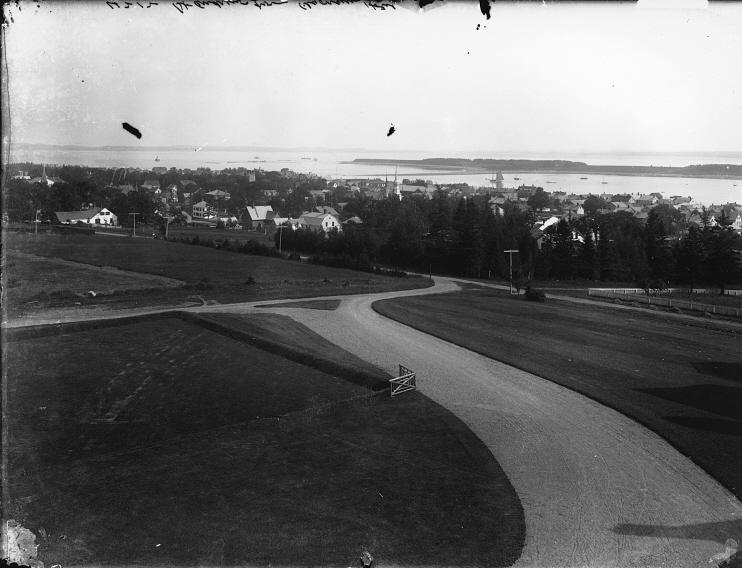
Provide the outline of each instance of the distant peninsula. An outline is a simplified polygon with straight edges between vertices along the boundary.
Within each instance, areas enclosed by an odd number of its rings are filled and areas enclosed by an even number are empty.
[[[452,170],[460,174],[470,174],[491,173],[498,171],[513,173],[563,173],[638,176],[654,176],[723,179],[742,179],[742,165],[726,164],[702,164],[679,167],[653,166],[589,165],[583,162],[560,160],[494,159],[431,158],[416,160],[378,159],[358,158],[349,163],[357,164],[413,167],[426,170]]]

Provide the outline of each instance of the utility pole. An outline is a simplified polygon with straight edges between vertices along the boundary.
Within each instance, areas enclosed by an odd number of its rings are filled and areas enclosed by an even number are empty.
[[[132,237],[136,237],[136,217],[137,215],[141,215],[141,213],[128,213],[129,216],[132,216],[133,222],[133,232]]]
[[[279,254],[282,254],[282,231],[285,227],[286,226],[282,224],[277,227],[279,231]]]
[[[510,267],[510,293],[512,296],[513,290],[513,284],[512,286],[513,276],[512,274],[513,272],[512,257],[513,253],[517,253],[520,251],[516,249],[509,249],[504,251],[505,253],[509,253],[510,263],[509,261]]]

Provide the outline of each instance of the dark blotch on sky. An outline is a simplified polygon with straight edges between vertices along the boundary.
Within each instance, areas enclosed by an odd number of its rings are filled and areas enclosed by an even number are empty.
[[[490,19],[490,10],[491,8],[489,0],[480,0],[480,9],[482,13],[482,14],[486,16],[486,19]]]
[[[133,135],[139,139],[141,139],[142,135],[140,131],[136,128],[132,126],[129,123],[125,122],[121,124],[123,125],[122,126],[125,130]]]
[[[389,129],[387,136],[390,136],[396,132],[394,125],[392,124]]]

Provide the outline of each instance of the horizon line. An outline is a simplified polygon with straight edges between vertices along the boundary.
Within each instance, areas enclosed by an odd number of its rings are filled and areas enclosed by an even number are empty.
[[[225,145],[190,145],[186,144],[142,146],[130,145],[110,145],[56,144],[30,142],[11,142],[9,146],[51,149],[99,150],[155,150],[172,151],[176,150],[213,151],[316,151],[324,152],[333,151],[355,152],[406,153],[420,152],[444,154],[448,153],[507,154],[537,154],[568,155],[574,156],[596,154],[608,155],[613,154],[638,155],[666,155],[670,154],[681,155],[706,154],[742,154],[742,150],[672,150],[660,151],[616,149],[612,150],[591,151],[561,150],[477,150],[469,149],[461,150],[395,149],[386,149],[354,147],[297,146]]]

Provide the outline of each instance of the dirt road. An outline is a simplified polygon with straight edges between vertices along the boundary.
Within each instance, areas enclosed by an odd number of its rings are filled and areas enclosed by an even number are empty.
[[[398,324],[375,313],[370,306],[378,297],[345,297],[336,311],[289,308],[271,309],[289,315],[347,350],[393,373],[399,362],[417,372],[420,391],[454,412],[484,441],[507,474],[522,501],[526,517],[526,546],[517,566],[654,566],[693,567],[708,565],[709,558],[722,551],[727,538],[739,538],[742,531],[742,504],[708,475],[656,435],[621,414],[558,385]]]
[[[200,312],[254,313],[261,310],[289,315],[341,347],[393,373],[399,363],[417,371],[419,390],[459,416],[487,445],[508,476],[523,504],[526,520],[526,545],[517,566],[613,566],[617,567],[642,566],[692,567],[709,566],[709,558],[724,551],[724,542],[731,537],[742,541],[742,503],[658,436],[624,416],[566,388],[417,331],[376,314],[370,306],[376,300],[404,295],[438,293],[457,289],[454,281],[439,277],[434,288],[365,296],[343,296],[336,311],[295,308],[259,308],[255,303],[188,308]]]

